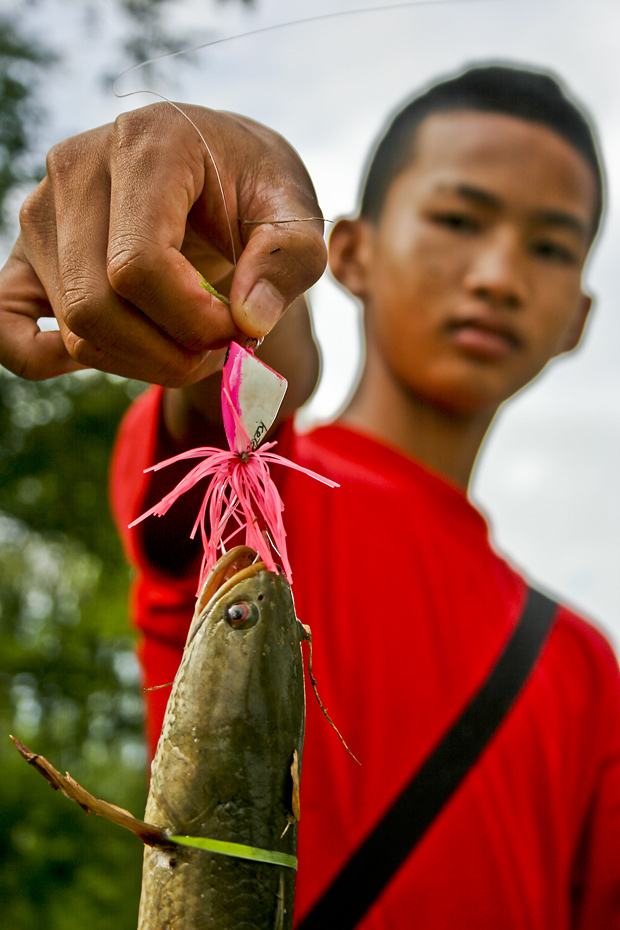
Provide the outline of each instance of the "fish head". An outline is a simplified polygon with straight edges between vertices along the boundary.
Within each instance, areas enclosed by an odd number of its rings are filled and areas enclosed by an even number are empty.
[[[213,627],[217,624],[216,616],[224,620],[233,631],[246,631],[261,623],[263,627],[259,636],[266,635],[267,615],[280,617],[279,627],[293,628],[296,636],[305,637],[304,630],[297,618],[290,586],[283,573],[268,571],[255,550],[241,544],[225,553],[212,568],[204,582],[198,596],[186,643],[186,649],[206,621]]]
[[[265,690],[282,692],[291,676],[298,677],[300,647],[306,633],[297,617],[290,585],[283,573],[269,572],[255,551],[243,545],[233,549],[219,560],[209,574],[199,595],[186,647],[204,656],[209,677],[214,681],[213,688],[222,688],[230,675],[231,692],[238,693],[244,681],[249,690],[248,706],[253,706],[254,690],[260,699],[266,699]],[[195,657],[192,664],[202,664]]]
[[[275,840],[267,834],[263,817],[258,823],[250,808],[258,797],[271,799],[267,806],[279,812],[268,820],[284,830],[290,808],[291,767],[295,753],[300,763],[303,744],[305,705],[301,644],[306,635],[296,615],[291,589],[284,574],[268,571],[253,550],[240,546],[218,561],[201,590],[184,653],[170,696],[160,742],[152,770],[152,789],[159,797],[160,810],[166,809],[165,823],[175,833],[246,837],[238,841],[264,845]]]

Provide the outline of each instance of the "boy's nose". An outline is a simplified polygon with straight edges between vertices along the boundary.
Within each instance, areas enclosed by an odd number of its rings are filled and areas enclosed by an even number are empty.
[[[468,292],[477,298],[488,301],[491,305],[510,309],[517,309],[522,306],[527,295],[527,288],[523,266],[523,258],[519,244],[511,234],[498,234],[482,243],[466,274],[464,283]]]

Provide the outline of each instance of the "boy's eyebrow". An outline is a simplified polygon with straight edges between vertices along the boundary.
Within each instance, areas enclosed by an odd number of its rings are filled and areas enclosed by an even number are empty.
[[[502,205],[502,200],[496,195],[482,188],[476,186],[463,183],[459,183],[452,188],[453,192],[465,198],[476,202],[484,206],[499,209]],[[446,189],[449,190],[449,185],[446,185]]]
[[[441,194],[447,194],[460,196],[487,208],[498,209],[504,204],[501,198],[485,189],[465,183],[442,183],[437,186],[437,192]]]
[[[542,225],[549,225],[568,229],[574,232],[582,238],[588,240],[589,230],[587,225],[577,214],[551,208],[536,211],[534,215],[536,222]],[[477,186],[464,183],[460,183],[453,186],[447,184],[442,186],[442,190],[454,193],[485,207],[499,210],[503,204],[502,199],[491,192]]]
[[[565,228],[574,232],[583,239],[588,239],[589,234],[589,230],[585,222],[575,215],[561,210],[548,209],[540,211],[536,214],[536,220],[543,225],[550,225]]]

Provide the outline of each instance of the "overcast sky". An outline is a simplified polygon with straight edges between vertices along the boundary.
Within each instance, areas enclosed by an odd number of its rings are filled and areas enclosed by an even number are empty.
[[[244,113],[274,127],[293,143],[310,169],[325,216],[332,219],[354,210],[364,157],[389,112],[412,92],[435,77],[480,60],[507,60],[557,72],[591,113],[597,126],[609,172],[608,210],[602,236],[586,272],[586,283],[596,297],[596,309],[582,348],[571,358],[557,363],[501,413],[475,475],[471,494],[488,517],[497,547],[536,582],[597,620],[620,646],[620,493],[618,475],[620,456],[620,317],[617,305],[620,288],[620,66],[618,62],[619,0],[433,0],[406,8],[378,2],[378,10],[262,32],[208,48],[191,56],[191,65],[176,57],[155,67],[152,88],[171,98]],[[24,10],[31,28],[66,51],[65,61],[51,70],[46,87],[48,118],[41,130],[41,155],[56,140],[113,118],[118,112],[151,102],[145,94],[118,100],[98,83],[102,69],[112,73],[122,62],[119,43],[125,25],[111,16],[108,4],[45,0],[30,7],[21,0],[0,0],[0,8]],[[257,0],[250,13],[243,4],[210,0],[177,0],[170,13],[171,26],[187,29],[194,44],[307,17],[371,6],[349,0]],[[311,293],[315,324],[324,355],[324,377],[308,412],[311,418],[328,418],[343,402],[354,378],[359,350],[357,309],[326,276]],[[120,92],[144,87],[147,76],[135,71],[119,83]]]

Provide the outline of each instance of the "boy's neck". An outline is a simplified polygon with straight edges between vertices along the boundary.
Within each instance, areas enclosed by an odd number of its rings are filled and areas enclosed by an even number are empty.
[[[457,415],[411,393],[384,373],[381,365],[375,367],[369,360],[361,381],[351,401],[341,416],[340,421],[376,436],[417,459],[463,488],[467,488],[479,450],[495,412],[472,415]]]

